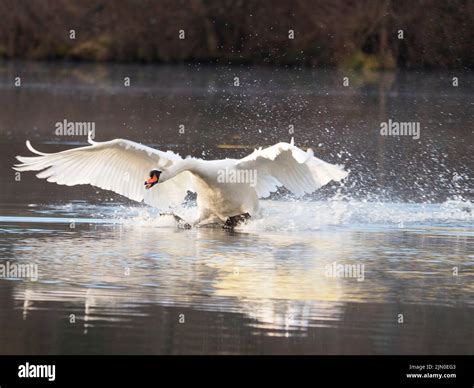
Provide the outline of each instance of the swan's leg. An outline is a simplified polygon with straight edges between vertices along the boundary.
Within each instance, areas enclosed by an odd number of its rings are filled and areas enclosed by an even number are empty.
[[[222,222],[223,221],[209,209],[205,207],[199,205],[199,203],[198,202],[198,207],[199,211],[198,218],[194,221],[192,225],[195,227],[208,226],[214,224],[218,224]]]
[[[172,212],[163,212],[165,213],[160,213],[160,216],[169,215],[173,216],[175,220],[177,223],[178,227],[181,227],[185,229],[191,229],[191,225],[182,218],[174,213]]]
[[[241,224],[246,222],[252,216],[248,213],[244,213],[239,215],[230,217],[226,220],[223,226],[224,229],[232,229]]]
[[[202,218],[201,217],[196,220],[193,224],[193,226],[198,227],[204,226],[208,226],[213,224],[217,224],[221,222],[222,222],[219,218],[213,215],[212,215]]]

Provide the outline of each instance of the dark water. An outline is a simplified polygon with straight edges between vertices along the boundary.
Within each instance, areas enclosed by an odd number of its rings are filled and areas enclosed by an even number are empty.
[[[465,73],[405,73],[362,76],[331,71],[260,68],[215,68],[192,66],[162,67],[148,66],[10,63],[0,66],[0,264],[37,264],[38,279],[0,278],[0,354],[18,354],[149,354],[284,354],[472,354],[474,350],[474,231],[470,176],[472,172],[472,75]],[[163,148],[206,158],[245,156],[256,146],[267,146],[294,136],[299,147],[312,147],[317,155],[328,162],[343,163],[352,171],[344,185],[331,185],[300,201],[290,197],[283,191],[262,203],[264,217],[233,232],[209,228],[178,230],[169,219],[158,219],[156,210],[87,186],[65,187],[44,182],[25,172],[18,182],[11,167],[17,154],[28,155],[24,142],[28,138],[41,151],[55,151],[86,143],[83,136],[62,137],[54,135],[54,123],[64,120],[96,122],[96,141],[122,137]],[[389,120],[420,122],[421,138],[380,136],[380,122]],[[327,268],[335,263],[364,265],[364,279],[327,277]],[[181,208],[181,214],[190,217],[196,212],[192,205]],[[14,77],[21,76],[22,87],[14,88]],[[132,85],[125,89],[122,78],[130,76]],[[452,87],[452,76],[460,77],[459,87]],[[350,87],[341,85],[344,76],[350,77]],[[234,77],[238,75],[241,87],[233,87]],[[179,134],[179,124],[185,125],[185,134]]]

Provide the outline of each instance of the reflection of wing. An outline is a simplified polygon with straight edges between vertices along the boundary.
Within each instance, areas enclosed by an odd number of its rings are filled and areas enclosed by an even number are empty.
[[[237,168],[244,169],[255,169],[257,172],[257,181],[256,190],[259,197],[266,197],[280,186],[284,186],[296,195],[301,196],[307,193],[311,193],[331,181],[340,181],[348,175],[342,166],[329,164],[315,157],[311,148],[306,152],[293,145],[293,139],[291,144],[282,142],[264,149],[255,150],[253,153],[237,162]]]
[[[95,142],[91,145],[48,154],[35,150],[27,140],[27,146],[30,151],[40,156],[26,157],[16,156],[20,163],[13,168],[18,171],[40,171],[36,177],[47,179],[47,181],[69,186],[87,184],[115,192],[138,202],[143,201],[149,205],[166,208],[170,205],[182,202],[188,190],[192,190],[191,174],[187,172],[182,173],[158,185],[152,190],[145,190],[143,183],[152,169],[165,169],[183,160],[180,156],[170,151],[163,152],[131,141],[120,139],[99,143]]]

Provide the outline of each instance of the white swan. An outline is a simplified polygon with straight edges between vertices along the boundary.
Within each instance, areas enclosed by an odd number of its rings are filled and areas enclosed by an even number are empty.
[[[115,192],[138,202],[142,202],[161,209],[180,204],[189,191],[197,193],[198,218],[193,224],[202,225],[218,222],[234,222],[255,214],[258,209],[258,199],[267,196],[282,185],[298,196],[313,192],[330,181],[339,181],[348,175],[342,166],[329,164],[315,157],[311,149],[304,151],[294,145],[293,139],[288,143],[282,142],[264,149],[260,148],[242,159],[205,160],[188,157],[184,159],[170,151],[164,152],[127,140],[119,139],[98,143],[89,139],[91,145],[48,154],[36,151],[27,140],[27,148],[38,156],[28,157],[16,156],[21,163],[12,167],[17,171],[40,171],[36,177],[67,186],[87,184]],[[143,186],[145,174],[150,177]]]

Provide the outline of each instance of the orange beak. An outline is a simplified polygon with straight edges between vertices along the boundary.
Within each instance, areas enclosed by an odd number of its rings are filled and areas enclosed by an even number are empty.
[[[146,181],[145,180],[145,185],[146,189],[148,189],[152,187],[157,183],[158,183],[158,177],[155,175],[154,175],[151,177]]]

